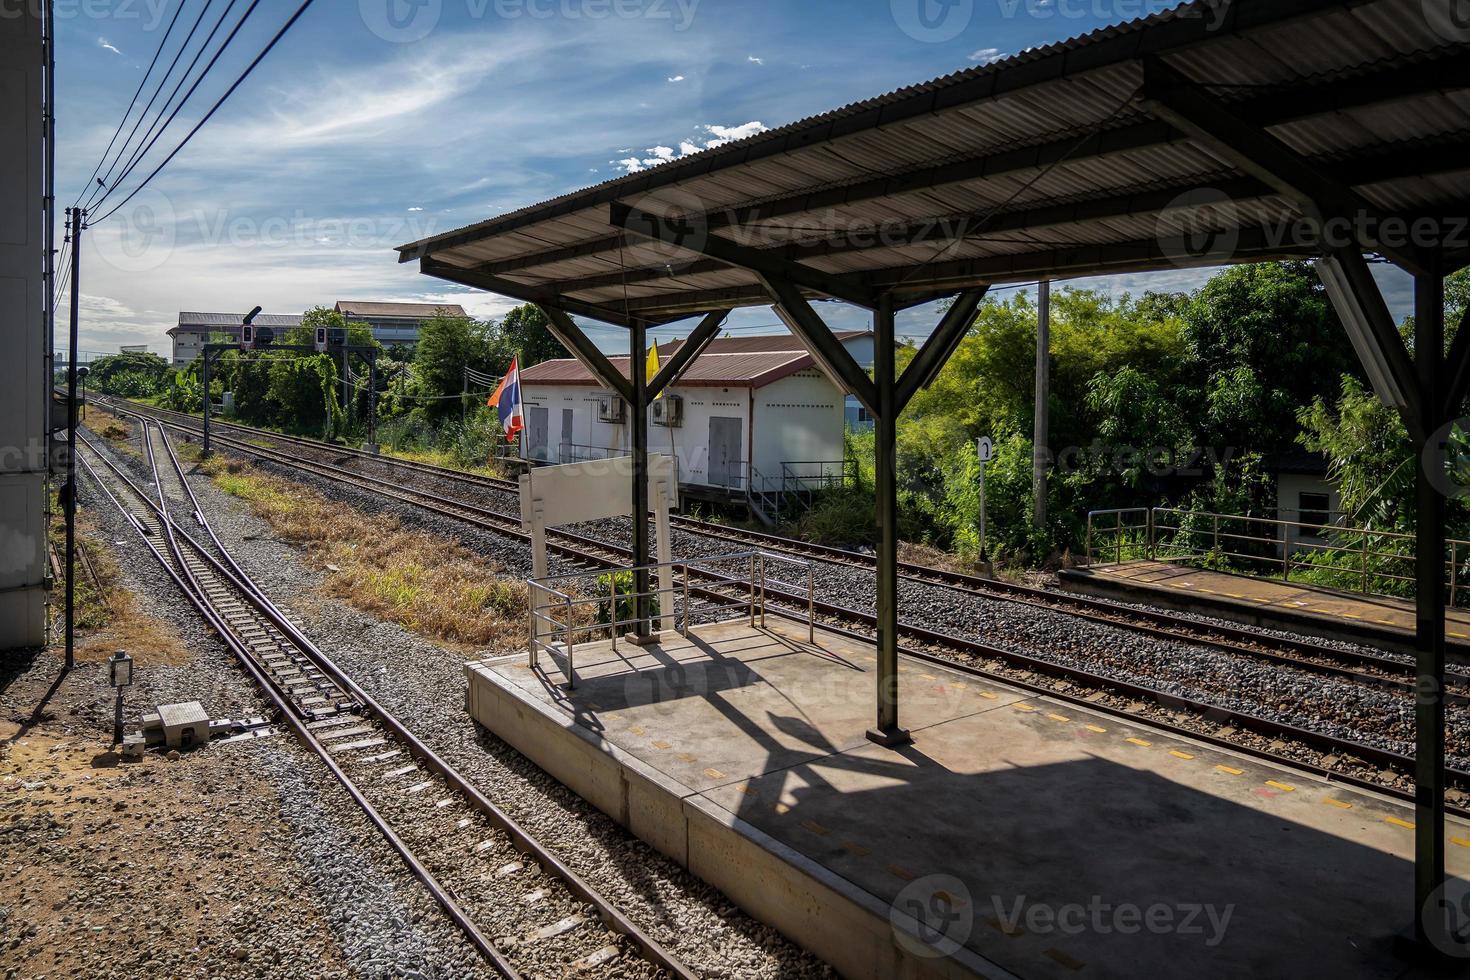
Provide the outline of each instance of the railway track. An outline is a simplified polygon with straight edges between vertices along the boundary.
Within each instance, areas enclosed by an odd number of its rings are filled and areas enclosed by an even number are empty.
[[[302,742],[314,752],[413,874],[495,972],[505,977],[548,976],[693,977],[692,972],[434,752],[339,669],[271,601],[236,564],[210,528],[161,426],[144,422],[143,440],[157,501],[83,435],[82,466],[103,494],[129,519],[160,563],[228,646]],[[178,524],[172,508],[183,501],[206,538],[201,541]]]
[[[1288,742],[1324,756],[1357,761],[1362,765],[1399,773],[1412,773],[1413,761],[1408,755],[1254,713],[1235,709],[996,645],[904,622],[899,625],[907,653],[1043,693],[1114,711],[1121,716],[1222,744],[1406,799],[1412,796],[1378,778],[1364,778],[1344,769],[1313,764],[1280,752],[1261,748],[1248,739],[1217,734],[1227,730],[1274,742]],[[498,535],[528,540],[517,517],[463,500],[430,493],[333,464],[315,462],[223,435],[218,439],[222,448],[399,501]],[[631,550],[604,540],[561,530],[548,534],[549,550],[587,568],[627,567]],[[851,626],[876,627],[875,615],[819,599],[815,606],[824,624],[871,642],[872,636],[851,633]],[[1408,697],[1404,686],[1366,672],[1337,670],[1328,673]],[[766,593],[776,608],[784,604],[793,616],[804,607],[806,598],[771,589]],[[1450,776],[1459,786],[1470,786],[1470,772],[1454,769]],[[1168,715],[1191,715],[1199,723],[1183,726],[1168,720]],[[1103,693],[1121,703],[1117,708],[1100,705],[1095,695]],[[705,589],[702,596],[719,601],[719,593]],[[1068,692],[1071,687],[1083,688],[1085,696]],[[1291,667],[1311,669],[1293,662]]]
[[[1105,599],[1064,593],[907,562],[899,562],[901,579],[1040,609],[1046,609],[1157,638],[1187,642],[1241,656],[1361,682],[1370,681],[1409,693],[1416,687],[1410,661],[1364,650],[1347,649],[1215,622],[1208,624],[1160,610],[1145,609]],[[368,453],[363,451],[216,421],[211,426],[247,434],[255,442],[214,434],[216,439],[240,451],[259,453],[265,440],[330,459],[338,474],[354,473],[376,481],[374,487],[396,484],[348,466],[429,477],[482,492],[518,494],[518,486],[511,481]],[[747,529],[737,529],[675,514],[670,523],[684,531],[707,538],[867,570],[875,570],[875,558],[863,553]],[[139,410],[110,403],[123,413],[160,416],[184,431],[197,432],[202,424],[195,416],[158,409]],[[1450,669],[1445,677],[1451,690],[1458,698],[1470,698],[1470,674]],[[506,514],[443,494],[429,494],[438,501],[451,504],[458,500],[474,507],[474,512],[491,520],[508,518]]]

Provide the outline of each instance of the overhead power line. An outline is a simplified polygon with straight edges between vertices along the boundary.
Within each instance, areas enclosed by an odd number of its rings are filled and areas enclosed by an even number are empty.
[[[304,0],[292,15],[223,94],[180,142],[154,170],[118,204],[95,220],[89,223],[94,226],[114,214],[151,182],[186,145],[243,82],[312,4],[315,0]],[[251,10],[260,0],[254,0]],[[244,16],[250,15],[248,9]]]
[[[106,160],[129,117],[155,66],[164,49],[181,12],[187,4],[187,0],[180,0],[143,77],[140,81],[113,135],[93,171],[81,188],[72,206],[78,206],[83,196],[87,194],[101,170],[102,165]]]
[[[254,4],[248,8],[184,95],[176,104],[174,100],[215,37],[235,7],[237,0],[230,0],[178,79],[141,138],[128,156],[122,170],[115,179],[111,179],[111,167],[108,176],[110,183],[99,183],[101,194],[89,203],[94,208],[128,177],[163,135],[223,54],[254,9]],[[190,38],[199,26],[213,1],[207,0],[190,33]],[[183,52],[182,47],[175,57],[175,65]],[[160,90],[167,79],[166,75],[160,83]]]

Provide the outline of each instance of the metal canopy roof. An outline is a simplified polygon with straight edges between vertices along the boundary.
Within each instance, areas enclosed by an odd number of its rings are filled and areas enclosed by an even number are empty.
[[[1305,210],[1278,189],[1170,123],[1144,95],[1145,60],[1225,104],[1387,215],[1434,215],[1470,200],[1470,50],[1434,29],[1422,0],[1202,0],[1165,13],[919,84],[399,248],[401,262],[417,259],[429,274],[613,323],[661,323],[713,309],[772,302],[758,270],[714,257],[730,242],[779,262],[805,296],[859,301],[890,292],[900,307],[977,285],[1035,278],[1208,265],[1318,252],[1292,228]],[[652,214],[679,231],[673,241],[637,234],[637,221]]]

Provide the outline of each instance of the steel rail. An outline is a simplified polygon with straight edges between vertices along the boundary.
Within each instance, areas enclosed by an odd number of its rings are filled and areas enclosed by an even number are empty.
[[[273,682],[261,671],[250,652],[228,627],[207,599],[201,586],[189,570],[166,509],[154,506],[169,542],[173,563],[154,545],[135,518],[133,523],[140,536],[201,615],[234,654],[301,742],[316,754],[414,876],[495,971],[508,980],[520,980],[521,975],[482,932],[453,896],[424,865],[336,762]],[[128,476],[84,438],[90,450],[146,504],[154,505]],[[132,516],[126,507],[114,496],[94,469],[83,459],[89,474],[125,516]],[[200,548],[199,554],[227,576],[226,569]],[[199,545],[183,534],[196,549]]]
[[[692,980],[696,975],[606,898],[414,734],[409,727],[363,690],[290,621],[261,589],[252,587],[242,570],[238,576],[180,529],[179,534],[217,570],[239,587],[248,589],[260,612],[304,651],[327,676],[360,702],[366,711],[406,747],[410,755],[439,777],[508,838],[516,850],[528,856],[565,886],[571,895],[592,908],[606,927],[623,936],[648,960],[676,977]],[[510,978],[518,975],[495,946],[477,928],[470,917],[397,836],[303,724],[297,729],[324,760],[408,864],[434,896],[460,928],[475,931],[470,939],[498,971]],[[163,442],[203,526],[234,570],[240,569],[206,521],[166,435]],[[106,456],[97,455],[147,503],[160,511]],[[212,615],[207,617],[217,629],[224,628]],[[163,494],[154,460],[155,483]],[[252,662],[250,673],[263,683]],[[199,598],[186,588],[197,607]],[[152,462],[152,447],[145,434]],[[233,650],[239,645],[229,638]]]
[[[1409,690],[1415,688],[1412,663],[1363,651],[1335,649],[1303,639],[1280,636],[1222,623],[1203,623],[1164,611],[1139,608],[1101,598],[1061,592],[986,578],[900,560],[901,578],[924,584],[947,587],[963,593],[994,598],[1058,612],[1156,638],[1188,642],[1324,674],[1362,680],[1370,679]],[[671,515],[671,524],[698,535],[739,543],[757,542],[773,550],[865,569],[875,568],[873,557],[851,550],[748,529],[736,529],[681,515]],[[421,462],[392,458],[317,440],[224,423],[230,428],[309,449],[504,492],[517,492],[515,483]],[[1450,670],[1447,681],[1470,692],[1470,674]],[[149,412],[197,422],[193,415],[149,407]],[[142,418],[150,417],[145,412],[118,406],[119,411]],[[178,421],[174,426],[187,431],[198,431]]]
[[[1095,689],[1121,691],[1135,698],[1153,702],[1163,709],[1187,711],[1228,723],[1260,736],[1291,739],[1330,752],[1371,761],[1383,768],[1404,772],[1412,771],[1412,760],[1408,756],[1223,707],[1181,697],[1146,686],[1048,662],[1022,653],[902,622],[900,632],[923,642],[969,655],[997,659],[1022,669],[1070,681]],[[519,519],[484,508],[420,491],[404,491],[396,485],[328,464],[307,462],[234,440],[225,440],[233,449],[304,472],[346,483],[504,535],[528,541],[530,536],[520,529]],[[573,560],[603,568],[622,567],[631,550],[563,530],[548,534],[548,550]],[[870,626],[877,624],[875,615],[818,600],[815,607],[827,617]],[[1328,772],[1279,754],[1263,752],[1263,756],[1307,771]],[[805,599],[772,590],[770,595],[777,600],[803,605]],[[1470,785],[1470,772],[1451,770],[1449,774],[1464,785]],[[1388,793],[1398,791],[1367,780],[1361,785]],[[1251,747],[1223,740],[1230,747],[1252,752]],[[1132,716],[1139,724],[1156,725],[1161,723]],[[703,588],[702,597],[719,597],[719,593]],[[1332,778],[1347,780],[1356,778],[1332,771]],[[954,658],[940,658],[937,662],[954,665]],[[1367,677],[1363,682],[1377,685],[1381,679]],[[616,557],[598,556],[598,550]],[[1191,737],[1207,737],[1191,731]]]

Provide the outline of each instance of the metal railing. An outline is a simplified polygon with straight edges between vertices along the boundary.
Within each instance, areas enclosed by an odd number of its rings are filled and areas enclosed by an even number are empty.
[[[768,589],[774,588],[803,601],[808,642],[814,642],[815,593],[812,563],[767,551],[755,550],[620,569],[575,572],[528,580],[529,665],[538,668],[542,652],[548,654],[566,676],[566,689],[576,687],[575,658],[578,647],[606,639],[616,651],[619,637],[656,623],[660,630],[676,629],[686,638],[694,625],[728,617],[731,610],[743,611],[752,627],[765,625]],[[805,581],[795,583],[772,576],[772,567],[794,568]],[[637,592],[631,585],[640,570],[649,573],[650,588]],[[645,617],[640,617],[636,609],[641,598],[649,606]],[[781,607],[777,614],[800,619],[793,612]]]
[[[1085,549],[1087,565],[1117,563],[1142,558],[1173,561],[1227,563],[1240,569],[1290,581],[1294,572],[1308,571],[1354,583],[1361,594],[1392,597],[1410,593],[1414,582],[1414,535],[1337,523],[1328,524],[1226,514],[1167,507],[1108,509],[1088,512]],[[1445,541],[1449,604],[1456,605],[1465,564],[1470,564],[1470,541],[1449,538]]]

